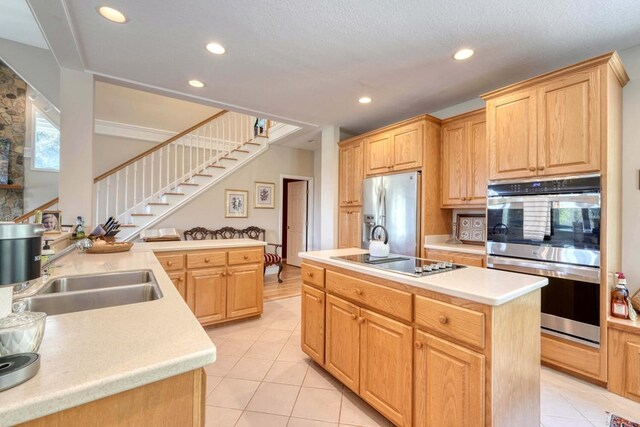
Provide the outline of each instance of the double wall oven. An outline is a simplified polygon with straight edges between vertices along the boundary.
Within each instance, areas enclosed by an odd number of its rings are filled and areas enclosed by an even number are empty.
[[[490,183],[488,188],[487,217],[487,267],[542,276],[549,278],[549,285],[542,289],[542,308],[541,323],[542,331],[593,346],[599,346],[600,336],[600,233],[601,211],[601,180],[599,174],[572,178]]]

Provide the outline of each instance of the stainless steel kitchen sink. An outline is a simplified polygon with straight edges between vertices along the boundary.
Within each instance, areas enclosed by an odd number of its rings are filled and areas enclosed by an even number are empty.
[[[162,298],[162,293],[158,285],[154,283],[148,283],[144,284],[122,285],[114,287],[81,291],[44,294],[40,294],[23,300],[25,310],[39,312],[45,312],[49,316],[54,315],[110,307],[156,300]]]
[[[20,299],[17,303],[20,310],[43,312],[52,315],[103,308],[152,301],[163,297],[162,293],[153,274],[150,270],[137,270],[135,271],[107,273],[103,274],[73,276],[56,278],[45,284],[38,293],[28,298]]]
[[[45,294],[67,292],[84,290],[108,288],[129,285],[151,283],[157,283],[151,271],[143,270],[139,271],[118,272],[94,275],[84,275],[57,278],[46,284],[40,294]]]

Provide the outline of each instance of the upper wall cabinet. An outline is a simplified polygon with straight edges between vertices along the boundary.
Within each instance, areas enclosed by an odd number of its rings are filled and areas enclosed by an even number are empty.
[[[424,125],[423,119],[421,120],[378,133],[370,135],[364,139],[364,164],[365,172],[366,176],[381,174],[398,171],[421,168],[422,164]]]
[[[363,172],[363,143],[361,139],[360,141],[351,142],[340,146],[339,153],[339,203],[340,207],[344,207],[357,206],[361,205]]]
[[[442,207],[483,207],[486,202],[487,172],[487,154],[485,110],[455,117],[447,120],[443,123],[442,130]]]
[[[602,157],[606,150],[607,135],[603,124],[613,112],[607,111],[610,99],[618,92],[611,90],[612,85],[623,86],[629,80],[616,53],[605,55],[484,95],[483,99],[487,100],[487,121],[489,152],[489,176],[491,180],[574,174],[589,172],[603,171]]]

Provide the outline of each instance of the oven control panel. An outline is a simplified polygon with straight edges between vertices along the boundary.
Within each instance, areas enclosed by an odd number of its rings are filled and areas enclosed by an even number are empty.
[[[523,181],[499,183],[493,183],[488,186],[488,196],[534,195],[539,194],[591,193],[596,192],[600,192],[600,176],[591,176],[587,177],[558,179],[551,179],[535,181],[531,180]]]

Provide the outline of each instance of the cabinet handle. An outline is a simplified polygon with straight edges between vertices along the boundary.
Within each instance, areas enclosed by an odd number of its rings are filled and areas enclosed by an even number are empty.
[[[313,277],[313,273],[312,272],[308,272],[307,275],[309,277]]]
[[[422,342],[418,341],[415,341],[414,346],[417,349],[421,349],[423,346]]]
[[[529,171],[535,171],[536,169],[536,167],[534,166],[529,166]]]
[[[248,255],[244,255],[243,259],[244,257],[244,260],[248,260],[249,259]]]
[[[538,170],[543,171],[545,168],[545,166],[543,165],[539,166],[538,165]]]
[[[175,264],[174,263],[173,261],[167,261],[167,266],[171,266]]]
[[[440,315],[438,319],[440,323],[444,325],[445,324],[448,322],[448,318],[446,316],[442,315]]]
[[[227,276],[231,276],[234,274],[230,272],[229,272],[225,274],[227,274]]]
[[[177,280],[179,281],[177,282],[183,282],[184,281],[183,277],[179,277]]]
[[[209,263],[210,262],[210,258],[206,258],[204,259],[205,263]]]
[[[227,274],[226,272],[222,272],[221,274],[224,278]]]
[[[321,296],[319,299],[318,297],[318,302],[321,303],[323,302],[323,298]]]
[[[357,322],[359,323],[357,324],[362,324],[364,322],[364,318],[362,317],[358,317]]]
[[[357,315],[352,313],[350,316],[352,320],[356,320],[358,318]]]
[[[364,292],[360,289],[355,289],[355,293],[358,295],[362,295],[363,293]]]

